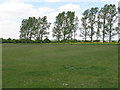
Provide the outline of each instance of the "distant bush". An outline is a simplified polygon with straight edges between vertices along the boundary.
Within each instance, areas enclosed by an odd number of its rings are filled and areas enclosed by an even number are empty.
[[[73,39],[75,40],[70,40],[70,42],[77,42],[77,39]]]
[[[95,40],[92,42],[100,42],[100,40]]]
[[[38,43],[42,43],[44,42],[40,40],[36,40],[33,42]]]
[[[48,38],[44,39],[43,43],[44,42],[45,43],[50,43],[51,42]]]
[[[20,43],[32,43],[34,41],[27,39],[20,39]]]
[[[51,40],[51,43],[58,43],[58,41],[56,40]]]
[[[6,39],[0,38],[0,43],[58,43],[58,41],[56,40],[50,40],[47,38],[46,38],[42,41],[38,39],[36,40],[22,39],[12,39],[10,38]],[[92,42],[90,40],[76,40],[78,39],[72,40],[67,40],[66,38],[65,43],[70,43],[83,42]],[[93,42],[100,42],[100,40],[94,40]],[[59,43],[63,43],[63,40],[60,40]],[[112,42],[116,42],[118,41],[112,40]],[[105,41],[103,42],[107,42],[107,43],[109,42]],[[119,41],[120,43],[120,38]]]
[[[112,42],[117,42],[113,40]]]
[[[67,44],[68,40],[66,39],[64,39],[59,42],[61,43],[66,42]]]
[[[77,40],[77,42],[84,42],[81,40]]]
[[[83,40],[83,42],[92,42],[89,40]]]

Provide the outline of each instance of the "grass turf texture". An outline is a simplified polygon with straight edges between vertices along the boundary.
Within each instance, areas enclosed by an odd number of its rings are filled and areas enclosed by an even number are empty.
[[[3,44],[3,73],[3,88],[117,88],[118,86],[118,45],[61,45],[31,44]]]

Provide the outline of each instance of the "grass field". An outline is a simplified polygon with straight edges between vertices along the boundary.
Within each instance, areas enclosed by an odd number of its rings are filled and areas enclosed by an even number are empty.
[[[3,69],[2,67],[3,73],[3,88],[117,88],[118,86],[118,46],[116,45],[61,45],[31,44],[3,44]]]

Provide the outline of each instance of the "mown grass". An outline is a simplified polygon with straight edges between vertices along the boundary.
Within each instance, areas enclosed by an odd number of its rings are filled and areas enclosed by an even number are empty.
[[[119,45],[120,43],[116,42],[109,42],[111,43],[107,42],[102,43],[104,42],[91,42],[93,43],[89,42],[67,42],[65,43],[49,43],[47,44],[51,44],[53,45],[58,44],[62,45],[61,44],[63,45],[65,44],[70,45],[68,44],[77,45]]]
[[[118,46],[116,45],[56,45],[36,44],[3,44],[3,70],[3,83],[3,88],[117,88],[118,86]]]

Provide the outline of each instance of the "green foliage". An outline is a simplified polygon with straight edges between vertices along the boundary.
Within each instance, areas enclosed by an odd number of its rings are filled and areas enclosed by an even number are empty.
[[[41,40],[42,41],[43,36],[50,33],[47,32],[47,29],[49,29],[51,23],[48,23],[47,18],[45,15],[43,18],[40,18],[40,16],[37,20],[35,17],[30,17],[27,19],[23,19],[20,29],[20,34],[21,32],[20,37],[20,39],[24,39],[28,40],[29,43],[31,39],[36,39],[34,38]]]
[[[82,15],[84,16],[81,18],[82,26],[80,29],[80,37],[83,37],[84,40],[86,40],[88,35],[88,19],[89,13],[89,9],[88,9],[84,11]]]
[[[59,44],[61,38],[62,40],[63,38],[63,42],[68,41],[66,39],[70,40],[71,39],[72,41],[73,32],[74,34],[74,38],[75,40],[76,31],[78,28],[78,17],[76,16],[75,18],[75,12],[67,11],[69,12],[64,13],[66,12],[59,13],[57,17],[56,15],[56,21],[54,23],[53,33],[53,37],[56,37],[58,41]]]
[[[100,40],[95,40],[92,42],[100,42]]]
[[[93,35],[95,34],[94,26],[95,28],[96,20],[96,16],[98,12],[98,7],[94,7],[96,8],[92,8],[89,10],[88,21],[88,25],[89,23],[88,28],[90,29],[89,34],[89,36],[91,40],[92,43],[93,39]]]
[[[44,38],[44,43],[50,43],[51,42],[47,37],[45,40]]]

